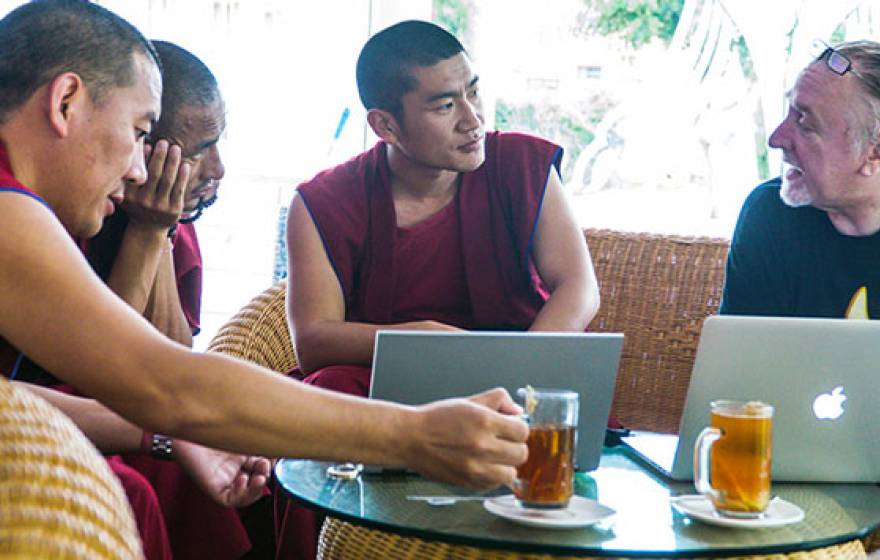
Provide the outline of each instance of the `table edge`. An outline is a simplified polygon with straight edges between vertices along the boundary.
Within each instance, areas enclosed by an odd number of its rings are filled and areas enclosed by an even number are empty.
[[[758,550],[752,548],[732,547],[685,551],[641,551],[610,549],[592,549],[574,548],[556,544],[545,544],[515,543],[499,541],[495,542],[487,542],[476,537],[454,535],[423,529],[414,529],[392,525],[332,510],[314,502],[294,495],[278,482],[287,497],[295,502],[330,517],[369,529],[382,531],[402,536],[449,544],[464,545],[482,549],[537,553],[583,557],[650,558],[702,558],[744,556],[764,556],[776,554],[787,554],[810,551],[863,539],[879,527],[880,523],[845,536],[828,538],[792,545],[768,545]]]

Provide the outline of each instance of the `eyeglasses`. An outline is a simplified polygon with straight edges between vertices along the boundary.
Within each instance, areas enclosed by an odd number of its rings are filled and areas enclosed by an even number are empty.
[[[851,61],[848,57],[821,40],[815,39],[811,46],[811,51],[813,51],[816,61],[824,61],[829,69],[842,76],[851,71],[857,77],[864,79],[853,66]]]
[[[830,70],[838,75],[842,76],[849,72],[851,73],[877,95],[880,95],[880,86],[874,84],[859,72],[855,69],[850,58],[821,40],[817,39],[812,42],[811,50],[815,53],[815,61],[824,61],[826,65]]]

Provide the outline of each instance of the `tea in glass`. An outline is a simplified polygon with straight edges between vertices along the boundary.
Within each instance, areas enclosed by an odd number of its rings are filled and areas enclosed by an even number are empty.
[[[531,508],[566,508],[573,494],[574,476],[574,458],[576,446],[576,431],[578,408],[578,394],[572,391],[537,389],[521,389],[518,393],[525,398],[526,418],[530,425],[528,444],[528,460],[517,468],[517,477],[513,486],[514,494],[520,506]]]
[[[695,484],[698,491],[711,499],[716,510],[720,513],[728,516],[750,518],[760,517],[769,505],[771,493],[771,439],[773,407],[760,402],[715,401],[711,405],[711,427],[704,430],[699,436],[695,450]],[[708,473],[705,468],[707,464],[706,455],[708,455]]]

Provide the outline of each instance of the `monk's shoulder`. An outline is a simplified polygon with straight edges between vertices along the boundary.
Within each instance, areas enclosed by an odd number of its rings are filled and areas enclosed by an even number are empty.
[[[522,183],[543,185],[552,166],[558,166],[562,156],[562,148],[548,140],[527,134],[510,132],[491,132],[486,134],[486,159],[484,165],[492,188],[499,188],[503,190],[518,190],[523,187]]]
[[[319,172],[315,177],[300,184],[297,189],[308,202],[319,199],[333,205],[358,206],[366,204],[369,179],[376,174],[377,160],[376,147],[354,157],[334,167]]]

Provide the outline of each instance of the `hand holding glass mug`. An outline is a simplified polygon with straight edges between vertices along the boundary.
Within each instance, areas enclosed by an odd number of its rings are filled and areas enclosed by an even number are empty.
[[[530,428],[527,444],[528,448],[528,460],[518,467],[513,491],[519,505],[527,508],[558,509],[567,507],[573,494],[574,478],[574,458],[576,446],[576,432],[578,416],[578,393],[568,390],[520,388],[517,393],[524,401],[525,416]]]
[[[720,400],[711,402],[711,427],[705,428],[697,439],[694,451],[694,482],[697,491],[710,499],[719,514],[739,518],[760,518],[769,504],[771,493],[771,436],[773,407],[757,401],[745,402]]]

